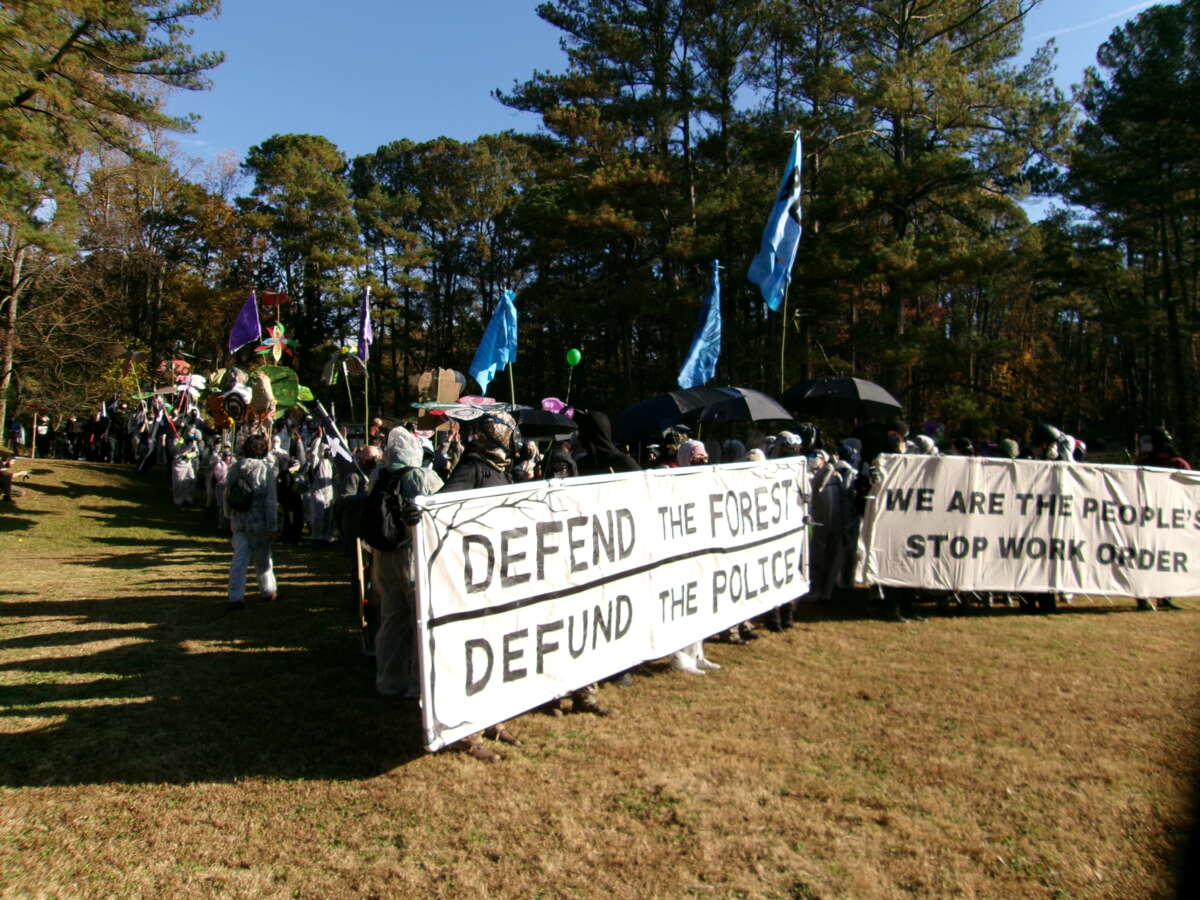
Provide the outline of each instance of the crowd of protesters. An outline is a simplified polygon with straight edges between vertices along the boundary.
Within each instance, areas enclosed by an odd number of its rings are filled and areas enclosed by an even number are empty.
[[[858,592],[853,578],[859,526],[871,488],[881,480],[880,454],[989,456],[1075,463],[1088,453],[1083,442],[1050,425],[1035,425],[1024,445],[1011,438],[977,444],[965,436],[948,438],[929,422],[914,435],[903,421],[866,424],[845,437],[830,439],[809,422],[774,434],[752,432],[749,439],[701,440],[679,425],[652,442],[618,447],[605,413],[576,410],[577,433],[568,440],[524,441],[510,413],[490,410],[470,422],[449,421],[440,432],[415,432],[402,425],[387,430],[377,418],[356,448],[330,420],[292,414],[244,437],[240,448],[207,426],[195,410],[173,421],[154,402],[133,407],[113,401],[87,422],[69,416],[53,429],[47,416],[40,416],[31,436],[15,426],[8,437],[16,452],[34,450],[39,456],[168,467],[174,504],[208,509],[213,527],[230,535],[233,549],[228,588],[228,610],[245,610],[248,570],[254,567],[262,603],[278,599],[271,545],[276,536],[286,543],[340,544],[350,564],[350,579],[376,613],[373,641],[378,693],[405,702],[420,698],[413,561],[407,529],[395,546],[371,546],[361,540],[364,513],[376,493],[396,491],[402,522],[412,526],[421,516],[415,497],[540,479],[806,456],[810,475],[810,589],[766,614],[710,638],[737,645],[759,638],[759,627],[776,633],[792,626],[799,603],[827,603]],[[1137,465],[1189,469],[1164,427],[1139,434]],[[899,620],[913,616],[916,601],[961,602],[961,598],[891,588],[876,595],[886,613]],[[501,759],[484,738],[514,745],[521,743],[502,723],[457,742],[455,748],[488,763]],[[611,714],[594,683],[544,707],[547,713]],[[720,669],[699,640],[671,654],[670,668],[693,676]],[[986,595],[982,603],[1018,603],[1032,612],[1046,612],[1071,599],[1062,594],[1027,597]],[[0,456],[0,498],[12,501],[12,453]],[[1170,598],[1138,598],[1139,609],[1174,608]],[[618,686],[631,683],[630,671],[611,678]]]

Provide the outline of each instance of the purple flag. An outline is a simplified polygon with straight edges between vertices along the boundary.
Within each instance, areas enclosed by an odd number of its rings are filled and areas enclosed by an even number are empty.
[[[228,344],[228,349],[231,353],[251,342],[259,340],[261,336],[261,329],[256,296],[253,290],[237,316],[230,334]]]
[[[370,346],[373,341],[373,330],[371,322],[369,306],[370,288],[364,287],[360,309],[360,318],[358,338],[358,354],[364,365],[369,359]]]

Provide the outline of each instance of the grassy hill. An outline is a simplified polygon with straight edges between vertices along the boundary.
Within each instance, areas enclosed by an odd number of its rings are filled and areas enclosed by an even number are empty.
[[[305,546],[276,552],[282,602],[228,615],[223,607],[229,550],[202,511],[172,508],[163,471],[140,477],[123,467],[21,460],[34,473],[22,497],[0,515],[0,895],[42,895],[758,897],[1163,897],[1175,893],[1189,833],[1200,752],[1200,602],[1189,599],[1183,612],[1136,613],[1131,602],[1081,598],[1062,615],[1033,618],[1005,608],[900,625],[851,616],[811,615],[790,631],[741,647],[709,645],[722,670],[698,679],[647,664],[631,688],[602,690],[618,717],[525,715],[511,726],[526,742],[493,767],[456,754],[424,754],[416,711],[375,698],[371,662],[361,655],[338,550]]]

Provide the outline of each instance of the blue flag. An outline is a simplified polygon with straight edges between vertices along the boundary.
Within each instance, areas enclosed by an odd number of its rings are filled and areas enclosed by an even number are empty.
[[[515,361],[517,349],[517,311],[515,305],[515,292],[505,289],[467,371],[479,382],[482,392],[485,396],[490,383],[495,377],[498,370]]]
[[[689,389],[703,385],[715,376],[716,365],[721,351],[722,323],[720,300],[719,261],[712,262],[712,286],[708,295],[687,357],[677,378],[680,388]]]
[[[364,364],[369,361],[370,346],[373,342],[373,329],[370,317],[369,301],[370,295],[370,286],[364,288],[360,308],[360,319],[357,346],[359,357]]]
[[[252,291],[239,313],[232,328],[228,342],[228,352],[233,353],[241,347],[253,341],[259,340],[261,336],[261,328],[257,304],[256,294]]]
[[[778,310],[782,304],[801,235],[801,136],[797,132],[776,199],[764,230],[761,246],[748,271],[748,279],[759,286],[765,302],[770,309]]]

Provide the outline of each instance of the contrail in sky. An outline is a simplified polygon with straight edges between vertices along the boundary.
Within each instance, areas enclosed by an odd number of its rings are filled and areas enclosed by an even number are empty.
[[[1155,0],[1146,0],[1146,2],[1140,2],[1119,11],[1114,12],[1102,17],[1072,26],[1042,33],[1032,38],[1034,42],[1075,32],[1108,22],[1112,20],[1129,16],[1133,13],[1155,5],[1173,5],[1160,3]]]

